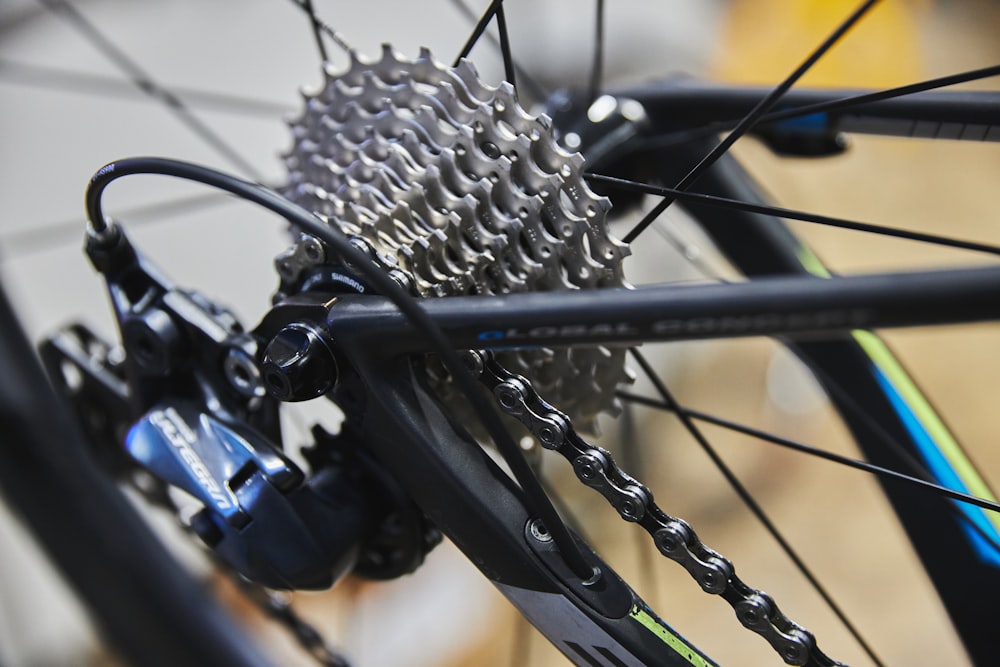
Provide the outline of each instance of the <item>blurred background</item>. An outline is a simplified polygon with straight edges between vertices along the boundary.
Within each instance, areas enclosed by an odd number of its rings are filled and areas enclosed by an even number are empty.
[[[130,155],[162,155],[200,162],[275,184],[282,180],[281,153],[291,145],[283,118],[300,108],[299,86],[320,82],[316,48],[305,17],[291,1],[134,2],[86,0],[72,4],[105,39],[103,50],[53,2],[7,0],[0,10],[0,274],[32,338],[78,318],[110,337],[114,331],[101,284],[82,255],[83,190],[91,174],[107,161]],[[868,637],[887,664],[961,664],[963,657],[871,479],[712,431],[714,442]],[[297,607],[358,665],[490,665],[561,664],[561,659],[447,543],[414,575],[386,585],[347,581],[332,593],[295,595]],[[855,138],[847,155],[825,160],[777,159],[752,140],[738,142],[737,153],[784,206],[997,243],[995,196],[1000,155],[993,145]],[[838,0],[621,0],[608,4],[606,83],[628,82],[679,72],[737,82],[770,83],[784,77],[857,3]],[[200,197],[204,191],[159,179],[133,178],[109,191],[108,210],[123,219],[138,245],[177,280],[229,303],[248,325],[265,311],[276,283],[271,260],[289,241],[280,223],[244,204]],[[643,475],[666,510],[689,521],[708,545],[731,557],[746,582],[771,592],[788,615],[816,633],[825,652],[852,665],[868,661],[798,575],[787,576],[787,563],[680,429],[664,416],[635,414],[636,426],[648,448]],[[804,80],[812,85],[888,87],[993,64],[1000,60],[1000,2],[885,1]],[[693,343],[650,351],[685,402],[843,453],[854,452],[809,375],[779,347],[764,339],[719,344]],[[116,664],[89,627],[86,617],[9,510],[0,505],[0,665]],[[729,607],[702,593],[675,565],[656,563],[644,541],[574,482],[564,491],[606,556],[667,620],[724,664],[775,664],[771,650],[738,628]],[[989,476],[1000,467],[995,400],[1000,368],[997,326],[979,326],[893,333],[890,342]],[[458,0],[400,4],[386,0],[316,3],[319,13],[353,47],[374,57],[383,41],[412,56],[424,45],[445,62],[459,51],[474,21]],[[509,0],[505,3],[517,62],[547,89],[587,82],[593,31],[593,5],[575,0]],[[843,272],[971,262],[966,254],[833,230],[799,227],[828,265]],[[223,577],[215,577],[164,516],[153,515],[167,542],[253,626],[253,635],[280,665],[311,665],[282,630],[265,621]],[[625,273],[637,283],[651,266],[675,263],[681,278],[692,271],[673,248],[649,244],[628,261]],[[143,76],[185,101],[192,117],[182,119],[129,81]],[[497,51],[484,41],[472,54],[484,80],[495,84],[503,71]],[[689,251],[712,256],[678,211],[664,225]],[[237,155],[220,152],[198,134],[207,126]],[[554,483],[569,481],[564,467],[545,462]],[[613,448],[619,426],[608,420],[603,431]],[[348,56],[330,44],[333,65],[344,67]],[[109,59],[109,44],[128,59]],[[477,15],[488,2],[468,3]]]

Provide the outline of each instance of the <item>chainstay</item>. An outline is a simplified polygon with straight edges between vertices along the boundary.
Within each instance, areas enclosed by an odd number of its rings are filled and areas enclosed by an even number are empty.
[[[468,351],[465,358],[469,368],[479,375],[480,380],[493,394],[502,410],[522,423],[545,448],[559,453],[571,464],[578,479],[601,494],[626,521],[637,523],[645,529],[662,555],[680,564],[706,593],[720,596],[732,607],[743,626],[764,638],[787,664],[815,667],[829,667],[843,664],[831,659],[818,648],[814,635],[784,615],[771,596],[746,584],[737,576],[730,560],[703,544],[689,524],[664,512],[655,502],[649,489],[618,466],[608,451],[589,443],[578,434],[567,417],[541,398],[526,379],[505,369],[489,351]]]

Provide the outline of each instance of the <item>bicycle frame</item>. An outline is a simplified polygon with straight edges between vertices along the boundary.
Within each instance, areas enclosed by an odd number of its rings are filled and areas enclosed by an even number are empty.
[[[819,279],[822,269],[777,220],[758,215],[710,212],[706,207],[690,206],[722,250],[747,275],[794,273],[802,275],[741,284],[648,287],[631,290],[437,299],[420,302],[428,315],[447,332],[457,349],[578,344],[635,344],[645,341],[763,335],[784,337],[815,368],[823,369],[822,383],[857,387],[860,399],[875,406],[876,418],[898,441],[917,444],[920,435],[906,419],[908,405],[894,402],[892,387],[880,382],[880,363],[853,330],[1000,319],[1000,268]],[[709,664],[708,659],[688,645],[644,607],[639,599],[607,569],[606,590],[595,594],[566,572],[559,558],[530,539],[531,514],[515,485],[442,410],[414,373],[405,356],[425,351],[424,343],[397,310],[380,297],[361,295],[305,295],[277,305],[258,331],[264,336],[301,307],[329,303],[326,322],[332,340],[360,373],[370,405],[364,428],[373,452],[439,526],[507,596],[573,660],[604,664]],[[975,548],[942,550],[942,544],[972,544],[965,536],[969,514],[956,515],[952,502],[887,484],[891,496],[975,661],[995,648],[987,621],[967,608],[970,590],[981,596],[1000,591],[999,577],[983,577],[982,553]],[[698,185],[702,192],[755,199],[749,178],[731,161],[724,161]],[[869,460],[891,466],[893,455],[873,425],[847,417],[848,423]],[[694,141],[678,155],[691,157],[700,150]],[[72,548],[58,541],[50,547],[55,554]],[[711,95],[698,103],[710,107],[721,102]],[[986,123],[983,137],[994,137],[993,125]],[[36,529],[53,517],[33,518]],[[673,178],[662,164],[663,181]]]
[[[570,659],[582,664],[700,666],[715,664],[657,617],[608,565],[582,544],[587,558],[599,575],[592,582],[582,582],[566,565],[551,541],[537,538],[532,532],[533,515],[515,484],[468,434],[451,420],[406,357],[371,354],[375,348],[361,338],[353,338],[340,349],[357,356],[355,367],[363,381],[367,407],[362,427],[367,446],[435,523],[518,609]]]
[[[775,277],[744,283],[672,286],[645,286],[632,289],[586,290],[432,299],[421,303],[425,311],[441,328],[458,349],[485,348],[549,347],[585,344],[623,345],[646,342],[763,335],[786,336],[848,330],[980,321],[1000,318],[1000,267],[931,272],[880,274],[823,280],[813,276]],[[329,308],[327,322],[335,342],[359,337],[390,354],[427,353],[426,344],[392,303],[377,296],[337,296]],[[306,302],[330,297],[305,296]],[[305,305],[292,298],[288,306]]]
[[[265,339],[309,310],[311,319],[323,312],[330,342],[362,378],[354,393],[367,396],[363,430],[372,452],[437,524],[532,622],[571,659],[604,664],[709,664],[708,660],[660,620],[599,560],[595,566],[612,577],[609,588],[597,595],[580,584],[555,552],[540,552],[530,530],[532,515],[510,480],[457,425],[453,424],[410,366],[409,358],[430,351],[422,337],[389,301],[379,296],[303,294],[277,304],[256,331]],[[449,337],[456,348],[502,348],[588,344],[625,345],[649,341],[774,334],[795,339],[859,327],[881,327],[982,320],[1000,317],[1000,269],[992,267],[927,273],[862,276],[826,280],[811,276],[762,279],[751,283],[692,286],[657,286],[636,288],[435,299],[421,302],[425,311]]]

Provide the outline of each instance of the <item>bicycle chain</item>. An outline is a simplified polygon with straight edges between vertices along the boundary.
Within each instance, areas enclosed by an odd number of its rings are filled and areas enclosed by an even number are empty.
[[[303,619],[293,607],[288,595],[250,582],[236,574],[232,573],[234,579],[247,598],[263,613],[285,628],[298,643],[301,649],[322,667],[350,667],[350,662],[327,642],[320,631],[313,625]]]
[[[302,651],[322,667],[351,667],[351,663],[330,643],[316,627],[299,615],[294,608],[288,595],[248,580],[226,563],[214,552],[204,546],[201,540],[194,535],[190,524],[180,519],[181,510],[163,486],[151,476],[132,477],[129,486],[153,506],[162,508],[175,517],[178,528],[189,536],[194,543],[202,546],[201,550],[215,571],[228,577],[252,605],[284,628],[295,640]]]
[[[736,574],[731,561],[703,544],[689,524],[664,512],[655,502],[649,489],[618,466],[608,451],[587,442],[576,432],[567,416],[543,400],[524,377],[512,373],[499,364],[490,351],[467,351],[465,358],[468,366],[493,394],[502,410],[522,423],[545,448],[559,453],[570,463],[581,482],[599,492],[616,510],[623,519],[640,525],[649,533],[660,554],[682,565],[705,592],[722,597],[733,609],[742,625],[765,639],[787,664],[829,667],[842,664],[831,659],[820,651],[812,634],[785,616],[767,593],[748,586]]]

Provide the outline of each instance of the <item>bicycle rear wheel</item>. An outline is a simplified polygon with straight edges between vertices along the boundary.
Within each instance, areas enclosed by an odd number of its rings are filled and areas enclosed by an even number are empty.
[[[55,145],[79,146],[79,150],[75,150],[56,163],[48,163],[36,169],[20,168],[17,174],[45,173],[40,185],[36,185],[34,179],[13,179],[8,182],[9,190],[5,200],[12,202],[25,202],[24,207],[11,210],[8,215],[10,219],[18,223],[38,219],[34,211],[38,201],[46,201],[46,210],[52,215],[43,217],[47,220],[59,221],[80,218],[77,206],[79,184],[84,183],[86,178],[95,167],[112,157],[135,152],[151,153],[163,151],[193,159],[202,159],[207,162],[226,166],[227,159],[218,155],[199,140],[189,138],[182,130],[178,135],[184,139],[166,139],[159,147],[150,140],[146,125],[151,115],[167,115],[154,105],[145,104],[138,99],[126,100],[116,107],[125,111],[118,112],[139,119],[143,124],[130,139],[135,143],[130,143],[123,140],[121,144],[112,143],[122,139],[121,123],[117,117],[108,115],[103,111],[94,111],[95,115],[87,119],[82,119],[83,112],[77,92],[68,92],[64,90],[51,91],[39,89],[34,83],[26,92],[22,87],[23,83],[8,83],[10,90],[18,90],[17,104],[12,104],[13,109],[4,113],[15,113],[19,110],[23,115],[13,119],[5,127],[10,128],[18,127],[17,136],[8,128],[9,145],[14,145],[15,149],[11,151],[11,155],[26,156],[32,153],[30,145],[22,148],[16,148],[19,137],[24,137],[24,143],[33,143],[38,134],[19,130],[27,125],[27,118],[38,119],[45,124],[45,117],[37,110],[58,108],[72,100],[77,113],[73,115],[74,122],[66,122],[67,116],[62,116],[55,122],[46,125],[41,136],[48,136]],[[288,7],[279,13],[280,20],[260,20],[259,9],[255,7],[241,9],[236,15],[228,8],[220,8],[221,22],[229,26],[226,33],[232,35],[233,41],[245,41],[245,50],[241,50],[239,58],[218,57],[213,54],[216,43],[215,32],[209,33],[200,44],[214,57],[192,55],[190,60],[177,58],[174,52],[169,57],[158,55],[155,50],[151,50],[151,59],[143,61],[151,72],[155,66],[157,72],[172,72],[168,75],[156,75],[157,80],[173,81],[172,70],[162,70],[158,68],[163,65],[178,66],[185,72],[178,72],[178,81],[181,73],[186,73],[192,62],[213,62],[213,68],[203,68],[212,71],[214,78],[209,86],[228,86],[238,78],[245,78],[249,75],[251,87],[255,89],[254,95],[265,86],[263,78],[270,80],[266,87],[279,91],[274,97],[286,100],[288,108],[294,108],[297,104],[292,98],[290,79],[295,82],[313,79],[315,69],[315,57],[312,52],[312,46],[304,36],[303,19],[294,12],[295,7]],[[34,291],[34,295],[26,299],[23,295],[19,300],[22,314],[26,315],[32,328],[36,331],[50,328],[57,323],[56,319],[62,320],[67,310],[83,303],[86,313],[102,312],[104,308],[97,281],[89,282],[92,287],[88,293],[87,301],[82,301],[80,296],[65,289],[68,283],[88,283],[89,270],[82,262],[76,263],[60,258],[63,250],[59,250],[45,250],[38,254],[21,258],[15,256],[13,251],[9,250],[4,269],[23,289],[22,294]],[[702,471],[697,464],[687,473],[676,472],[682,461],[687,461],[691,458],[678,452],[670,452],[656,456],[668,456],[665,466],[673,471],[667,479],[652,483],[654,490],[658,490],[658,496],[676,504],[670,506],[673,512],[692,521],[702,534],[707,530],[711,536],[703,535],[706,541],[715,545],[727,555],[734,549],[739,549],[745,540],[742,533],[732,527],[728,515],[740,512],[730,506],[730,501],[724,499],[715,492],[706,492],[703,487],[707,485],[701,482],[684,486],[686,478],[702,480],[708,478],[712,473]],[[239,247],[241,252],[256,253],[256,267],[262,262],[269,264],[275,248],[283,247],[284,242],[281,238],[280,231],[276,228],[263,249],[253,251],[244,248],[242,240],[238,243],[233,239],[246,239],[242,225],[246,224],[241,212],[240,217],[226,227],[220,226],[220,242],[214,243],[203,239],[203,230],[209,226],[208,221],[214,226],[217,220],[222,219],[223,210],[212,210],[195,214],[182,216],[185,220],[181,224],[198,231],[199,241],[193,246],[185,241],[178,243],[177,252],[184,259],[186,275],[180,277],[185,282],[199,286],[210,284],[221,294],[236,294],[236,283],[242,283],[246,278],[242,275],[227,283],[228,276],[220,276],[213,266],[219,255],[218,247]],[[707,393],[717,393],[720,385],[729,385],[733,382],[724,378],[731,377],[723,373],[722,378],[713,381],[707,372],[691,370],[684,362],[686,359],[697,358],[707,365],[735,369],[743,367],[760,369],[773,362],[771,374],[779,378],[771,381],[776,385],[788,384],[787,375],[801,375],[801,371],[782,371],[782,364],[788,365],[785,361],[767,362],[766,357],[780,354],[767,344],[749,343],[723,347],[721,351],[707,351],[702,344],[693,344],[682,348],[679,361],[675,356],[673,364],[678,377],[697,375],[700,382],[708,385]],[[273,108],[270,112],[262,112],[262,116],[268,119],[262,121],[245,119],[234,121],[227,115],[223,121],[222,112],[214,111],[206,112],[215,125],[226,127],[228,142],[239,146],[241,150],[253,156],[253,162],[257,165],[265,165],[263,175],[270,179],[280,178],[280,168],[277,161],[270,158],[270,154],[275,148],[287,145],[285,130],[269,119],[268,113],[274,114]],[[768,571],[781,556],[770,555],[763,558],[763,566],[752,566],[743,557],[733,554],[732,556],[741,573],[745,573],[747,579],[773,593],[783,608],[798,620],[799,615],[792,610],[798,603],[790,603],[785,601],[796,595],[788,591],[789,587],[785,577],[781,575],[771,578]],[[740,630],[732,620],[729,611],[709,598],[695,591],[694,600],[676,604],[685,608],[695,609],[704,606],[713,608],[708,612],[710,620],[705,622],[705,628],[701,630],[688,630],[681,621],[676,621],[686,634],[705,638],[707,643],[711,643],[713,637],[720,634],[727,638],[731,633],[740,634]],[[71,44],[71,57],[81,56],[76,62],[91,60],[96,63],[100,62],[99,71],[109,72],[114,68],[103,63],[100,57],[94,55],[81,39],[79,42],[69,40],[70,29],[64,24],[55,22],[53,28],[39,27],[41,19],[31,22],[17,37],[28,35],[24,42],[15,39],[15,44],[8,46],[16,56],[31,55],[35,47],[29,43],[33,31],[57,30],[67,44]],[[348,24],[352,18],[342,14],[338,19],[343,19],[344,24],[343,28],[337,27],[366,50],[373,54],[378,41],[390,39],[390,33],[398,48],[414,53],[417,37],[422,43],[424,39],[422,35],[413,36],[414,31],[402,29],[397,31],[391,26],[380,26],[370,44],[365,44],[353,36],[352,28]],[[781,394],[781,389],[775,389],[761,406],[755,406],[745,399],[740,400],[741,409],[748,410],[747,419],[755,417],[766,420],[782,421],[790,429],[800,421],[796,416],[788,417],[787,409],[780,406],[780,399],[775,397]],[[781,485],[783,481],[780,477],[776,479],[773,469],[785,466],[795,466],[806,468],[807,464],[788,463],[774,454],[764,455],[767,462],[772,456],[775,462],[771,464],[760,463],[756,455],[748,457],[744,463],[753,481],[755,474],[761,480],[758,484],[766,488],[773,488]],[[259,271],[260,281],[246,291],[246,301],[238,301],[237,307],[251,318],[260,310],[273,285],[273,278],[268,271]],[[432,44],[436,53],[444,57],[457,50],[464,38],[463,27],[464,20],[458,12],[448,20],[449,26],[437,26],[443,28],[443,36]],[[135,20],[144,30],[133,30],[131,25],[117,33],[119,40],[129,41],[129,34],[140,35],[148,32],[151,22],[126,12],[117,6],[100,4],[94,6],[92,18],[104,24],[103,19],[115,14],[126,14],[119,19],[127,22]],[[174,31],[163,29],[161,34],[169,45],[177,42],[172,33],[178,34],[187,29],[190,19],[186,9],[161,9],[164,13],[157,18],[160,26],[170,25],[172,21],[177,27]],[[274,67],[274,54],[264,52],[256,46],[262,41],[275,39],[274,34],[279,31],[287,31],[288,37],[281,38],[281,44],[288,44],[287,51],[283,48],[283,56],[288,56],[292,64],[281,70]],[[915,634],[930,638],[927,645],[915,645],[912,634],[904,651],[916,651],[916,655],[926,658],[930,650],[939,650],[950,658],[954,656],[957,650],[954,645],[944,646],[931,631]],[[816,628],[814,623],[802,620],[803,624],[818,633],[823,648],[836,657],[855,655],[856,649],[850,646],[850,641],[845,639],[836,639],[838,647],[842,642],[845,646],[843,654],[831,646],[831,641],[824,632]],[[164,246],[173,239],[185,238],[187,229],[171,226],[169,231],[163,228],[150,229],[148,242]],[[665,613],[672,600],[676,600],[674,591],[678,591],[691,588],[691,583],[683,576],[679,576],[660,586],[671,592],[665,596],[665,604],[658,605]],[[902,334],[898,345],[937,348],[939,332],[927,333],[929,342],[913,342],[915,334]],[[26,233],[7,238],[6,248],[15,248],[20,243],[22,248],[34,249],[38,242],[34,236]],[[776,506],[775,512],[797,514],[798,502],[788,502],[775,498],[766,497],[767,504]],[[940,624],[940,617],[922,611],[933,607],[932,602],[911,605],[921,610],[918,616],[932,628]],[[710,517],[713,513],[725,515],[720,529],[708,529],[704,528],[697,517],[705,516]],[[831,542],[853,544],[858,542],[857,537],[850,537],[851,533],[836,533],[838,538],[829,538],[833,533],[829,530],[821,530],[822,536]],[[866,557],[865,569],[867,572],[864,583],[877,576],[869,569],[870,559],[866,551],[862,551],[862,555],[849,556],[838,553],[836,560],[842,562],[852,559]],[[96,146],[88,147],[80,146],[81,125],[91,131],[91,136],[100,137]],[[50,267],[54,264],[69,266],[79,266],[79,273],[69,277],[64,274],[54,275]],[[955,391],[948,390],[943,398],[958,404],[955,409],[964,412],[966,403],[975,402],[967,398],[960,399],[951,397],[962,395]],[[852,499],[869,498],[870,488],[864,492],[858,491],[853,478],[846,475],[843,484],[852,484]],[[744,361],[739,350],[754,349],[763,354],[765,361]],[[797,481],[790,491],[794,498],[799,498],[806,494],[809,482]],[[52,190],[71,193],[66,204],[53,202],[47,193]],[[806,524],[807,535],[816,529],[814,515],[810,513],[799,519]],[[965,333],[956,334],[959,338],[966,337],[970,340],[985,337],[980,327]],[[815,189],[830,188],[824,176],[818,176],[821,186],[809,186],[793,182],[793,188],[804,188],[811,187]],[[145,203],[149,197],[145,191],[134,195],[135,199],[121,202],[125,204],[136,204]],[[476,51],[477,61],[488,61],[492,59],[484,46],[480,46]],[[888,520],[884,518],[875,527],[867,529],[876,533],[890,530]],[[854,602],[853,607],[862,609],[860,613],[865,614],[871,603],[862,599]],[[508,9],[513,30],[522,15],[515,12],[515,7]],[[663,429],[657,422],[643,422],[643,432]],[[848,248],[845,253],[851,261],[858,261],[853,243],[847,242]],[[895,251],[879,249],[874,253],[881,267],[881,259],[891,252],[895,256]],[[816,604],[812,593],[805,593],[806,601],[801,603],[810,609]],[[899,551],[896,555],[883,559],[893,564],[901,562],[904,557]],[[574,60],[578,63],[587,60],[582,47],[574,52],[578,53]],[[969,213],[970,218],[988,218],[988,208],[986,211]],[[631,538],[618,537],[612,540],[619,545],[627,544],[631,553],[631,542],[624,542]],[[913,158],[912,162],[929,162],[942,163],[938,158],[925,157],[919,160]],[[40,259],[39,268],[34,272],[27,268],[27,263]],[[583,35],[587,30],[581,27],[575,30],[565,30],[566,34]],[[956,420],[960,430],[964,428],[963,424],[971,424],[976,422],[964,418]],[[736,655],[745,661],[746,651],[756,649],[738,648]],[[973,431],[969,440],[986,440],[978,431]],[[768,186],[777,188],[775,177],[769,177],[764,179]],[[798,379],[791,382],[793,387],[801,387],[801,383],[808,384],[809,380]],[[636,71],[629,65],[624,73],[626,78],[634,76]],[[157,199],[166,195],[158,183],[155,187]],[[898,595],[911,595],[914,589],[907,585]],[[943,375],[960,365],[956,362],[951,368],[938,369]],[[915,372],[918,376],[933,371],[923,371],[920,366],[915,366]],[[369,15],[361,15],[355,18],[360,22],[370,21]],[[880,650],[888,662],[895,662],[887,651]],[[816,241],[822,253],[826,239],[821,238]],[[161,127],[176,122],[174,119],[164,118]],[[857,150],[863,153],[868,149],[860,141]],[[960,206],[972,206],[969,202],[971,198],[964,198]],[[141,44],[134,44],[129,46],[129,52],[135,53],[134,48],[140,48]],[[866,213],[860,213],[855,216],[864,219],[872,217]],[[680,439],[680,434],[670,433],[668,439]],[[865,511],[874,500],[867,500],[862,505]],[[199,259],[191,260],[194,252],[203,253]],[[887,612],[879,611],[872,616],[888,616]],[[74,230],[70,236],[75,245],[77,231]],[[203,8],[198,11],[211,12],[219,8]],[[779,164],[771,167],[779,171],[786,168]],[[169,266],[176,265],[168,258],[163,264]],[[710,23],[716,20],[716,16],[709,16],[706,21]],[[75,256],[76,250],[67,250],[65,254]],[[961,377],[961,384],[967,387],[970,383]],[[803,393],[804,389],[791,389],[792,393]],[[586,79],[585,68],[579,68],[583,74],[581,81]],[[845,172],[854,173],[854,167],[846,167]],[[974,390],[972,396],[981,396],[983,392]],[[837,636],[842,634],[842,630],[830,630]],[[232,44],[233,53],[237,53],[238,44]],[[956,187],[975,187],[957,184],[953,184],[952,189]],[[836,259],[832,259],[831,265],[839,268]],[[660,255],[654,255],[653,263],[658,262]],[[823,412],[821,408],[816,411],[809,413],[815,415]],[[552,79],[561,80],[561,75],[553,75]],[[851,663],[859,661],[849,657],[845,657]],[[748,641],[752,645],[756,640],[749,636]],[[499,71],[499,67],[494,63],[493,72]],[[531,40],[543,44],[549,40]],[[480,68],[485,71],[490,71],[485,64]],[[819,477],[826,477],[828,473],[820,472]],[[990,355],[983,355],[983,359],[990,360]],[[932,387],[939,384],[935,381],[929,383]],[[44,56],[41,62],[45,63],[45,58],[54,58],[50,56]],[[194,53],[194,43],[188,47]],[[57,129],[66,133],[61,135],[56,133]],[[976,427],[986,432],[988,427]],[[713,10],[699,10],[710,14]],[[915,619],[908,619],[906,623],[913,623]],[[242,86],[235,86],[242,91],[246,89]],[[965,152],[965,146],[956,150]],[[734,447],[738,445],[723,445],[722,447]],[[753,576],[755,569],[759,573],[757,577]],[[939,197],[931,196],[935,203]],[[102,132],[96,129],[102,127],[106,128]],[[87,12],[91,11],[89,7],[83,7]],[[830,169],[837,169],[838,165],[833,165]],[[955,345],[947,345],[950,351]],[[609,426],[606,430],[611,432],[613,427]],[[980,364],[983,368],[989,369],[985,364]],[[894,595],[881,596],[888,599]],[[52,17],[43,17],[48,22]],[[342,57],[335,54],[334,60]],[[862,594],[867,592],[862,585]],[[523,38],[522,44],[530,40]],[[49,60],[48,64],[59,64]],[[982,147],[974,146],[973,149],[978,150]],[[751,547],[751,551],[755,551],[758,547]],[[942,198],[950,192],[943,192]],[[827,551],[825,545],[820,551]],[[691,401],[701,401],[693,397]],[[668,572],[661,576],[671,576]],[[764,654],[769,650],[764,646]],[[751,373],[747,370],[738,373]],[[822,495],[828,498],[829,492]],[[960,157],[964,161],[970,158]],[[703,250],[707,255],[711,251]],[[30,225],[25,225],[21,232]],[[918,358],[926,355],[917,354]],[[249,58],[256,56],[255,61]],[[267,126],[266,131],[260,128]],[[823,168],[817,165],[816,170]],[[703,597],[706,604],[702,605]],[[205,270],[199,270],[200,265]],[[746,456],[744,453],[736,456]],[[836,566],[832,569],[842,569]],[[920,364],[919,359],[914,363]],[[411,16],[404,20],[411,20]],[[727,630],[720,631],[720,627]],[[905,653],[901,655],[915,655]],[[783,373],[786,379],[782,380]],[[846,552],[856,554],[859,552]],[[987,468],[992,467],[987,463]],[[38,78],[36,71],[36,83]]]

